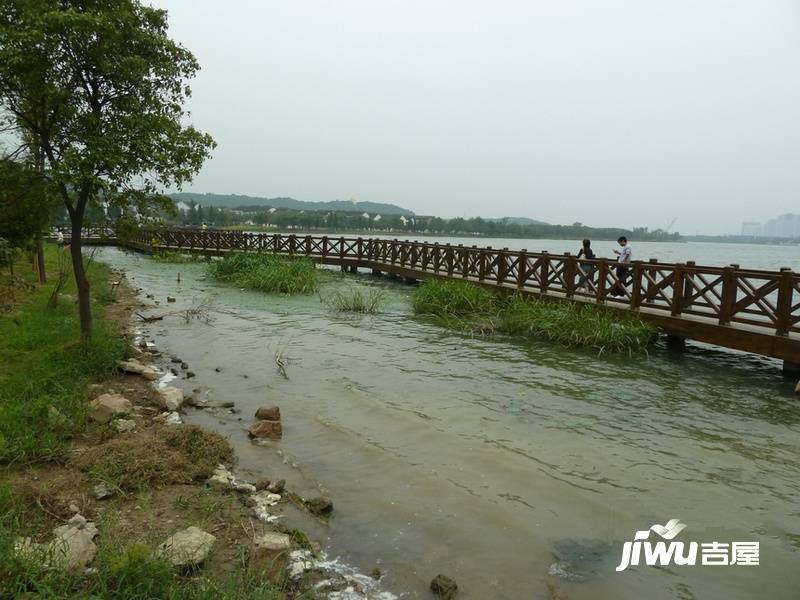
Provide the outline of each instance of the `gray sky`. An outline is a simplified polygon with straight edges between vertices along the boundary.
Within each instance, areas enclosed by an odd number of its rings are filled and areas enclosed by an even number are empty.
[[[192,122],[213,135],[220,145],[188,191],[295,197],[302,200],[355,199],[396,203],[423,214],[446,216],[525,216],[556,223],[582,222],[591,225],[664,227],[674,218],[681,233],[738,233],[742,220],[765,220],[783,212],[800,212],[800,4],[795,0],[481,0],[350,0],[324,1],[290,0],[154,0],[154,4],[169,9],[172,35],[196,54],[203,69],[193,84]]]

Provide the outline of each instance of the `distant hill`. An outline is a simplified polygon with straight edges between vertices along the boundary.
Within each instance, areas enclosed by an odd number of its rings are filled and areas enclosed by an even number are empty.
[[[524,217],[504,217],[502,218],[495,218],[485,219],[485,220],[504,224],[505,225],[549,225],[549,223]]]
[[[315,202],[309,201],[302,201],[286,197],[275,198],[255,197],[245,195],[180,192],[168,194],[173,200],[188,203],[192,201],[205,207],[211,206],[229,208],[229,209],[246,206],[251,207],[258,206],[311,211],[340,211],[378,213],[386,215],[398,215],[413,216],[414,212],[396,205],[383,203],[339,200]]]

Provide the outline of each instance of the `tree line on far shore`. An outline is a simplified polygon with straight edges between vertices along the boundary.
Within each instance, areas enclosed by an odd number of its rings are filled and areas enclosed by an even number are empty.
[[[277,230],[296,229],[307,231],[402,233],[422,233],[458,236],[477,236],[501,238],[577,239],[588,238],[600,240],[615,240],[622,235],[641,241],[682,241],[681,235],[659,229],[651,230],[646,227],[637,227],[632,229],[591,227],[577,222],[570,225],[554,225],[541,222],[521,222],[511,219],[487,219],[479,217],[446,219],[433,216],[369,215],[359,212],[331,211],[305,211],[263,208],[246,210],[239,210],[189,203],[186,210],[180,211],[173,217],[164,214],[165,222],[183,226],[200,225],[204,224],[218,228],[234,226],[238,228],[257,227],[273,228]]]

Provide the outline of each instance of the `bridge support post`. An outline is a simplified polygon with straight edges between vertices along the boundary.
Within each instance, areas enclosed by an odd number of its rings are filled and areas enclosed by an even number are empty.
[[[679,352],[685,351],[686,347],[686,338],[681,336],[674,335],[668,334],[666,339],[667,347],[670,351]]]
[[[800,363],[795,363],[785,360],[784,359],[782,371],[784,375],[795,378],[796,377],[800,377]]]
[[[376,269],[372,269],[372,275],[375,276],[382,276],[383,274],[380,270]]]
[[[347,273],[347,265],[342,264],[340,267],[341,272],[345,273],[346,271]]]
[[[350,273],[356,273],[358,272],[358,268],[357,265],[350,265],[349,269]]]
[[[413,285],[418,283],[418,279],[411,277],[404,277],[404,283],[409,285]]]

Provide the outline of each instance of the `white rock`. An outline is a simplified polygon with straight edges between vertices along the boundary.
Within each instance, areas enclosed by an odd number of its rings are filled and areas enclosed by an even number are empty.
[[[253,555],[256,557],[268,557],[283,552],[288,551],[291,547],[291,537],[285,534],[274,532],[268,532],[255,536],[253,546]]]
[[[159,392],[161,405],[169,411],[176,411],[181,407],[184,401],[184,392],[179,388],[170,386],[160,389]]]
[[[147,367],[140,372],[141,376],[150,381],[155,381],[160,377],[160,373],[155,369],[151,367]]]
[[[90,403],[92,408],[91,413],[91,418],[98,423],[107,423],[113,418],[117,416],[129,414],[133,406],[129,400],[120,394],[112,393],[109,393],[99,396]]]
[[[104,481],[100,483],[93,487],[95,497],[99,500],[107,498],[113,495],[113,492]]]
[[[214,472],[207,482],[212,486],[226,489],[232,486],[235,480],[234,475],[223,465],[219,465],[215,468]]]
[[[92,540],[97,534],[97,528],[93,522],[88,522],[81,514],[76,514],[64,525],[53,529],[54,538],[49,542],[38,544],[33,543],[29,537],[18,540],[15,544],[15,551],[19,554],[28,558],[41,559],[44,565],[71,571],[85,568],[95,557],[97,548]]]
[[[141,374],[147,367],[135,359],[130,359],[128,360],[119,361],[118,366],[124,371],[130,373],[137,374]]]
[[[214,536],[194,526],[191,526],[176,533],[162,543],[159,547],[159,554],[163,556],[175,566],[181,568],[199,565],[206,559],[216,540]]]
[[[312,555],[308,550],[295,550],[290,553],[289,558],[290,561],[287,569],[289,578],[295,580],[301,578],[305,572],[309,571],[313,568]]]
[[[132,431],[135,429],[136,423],[134,420],[126,419],[116,419],[113,423],[114,426],[119,433],[124,433]]]

